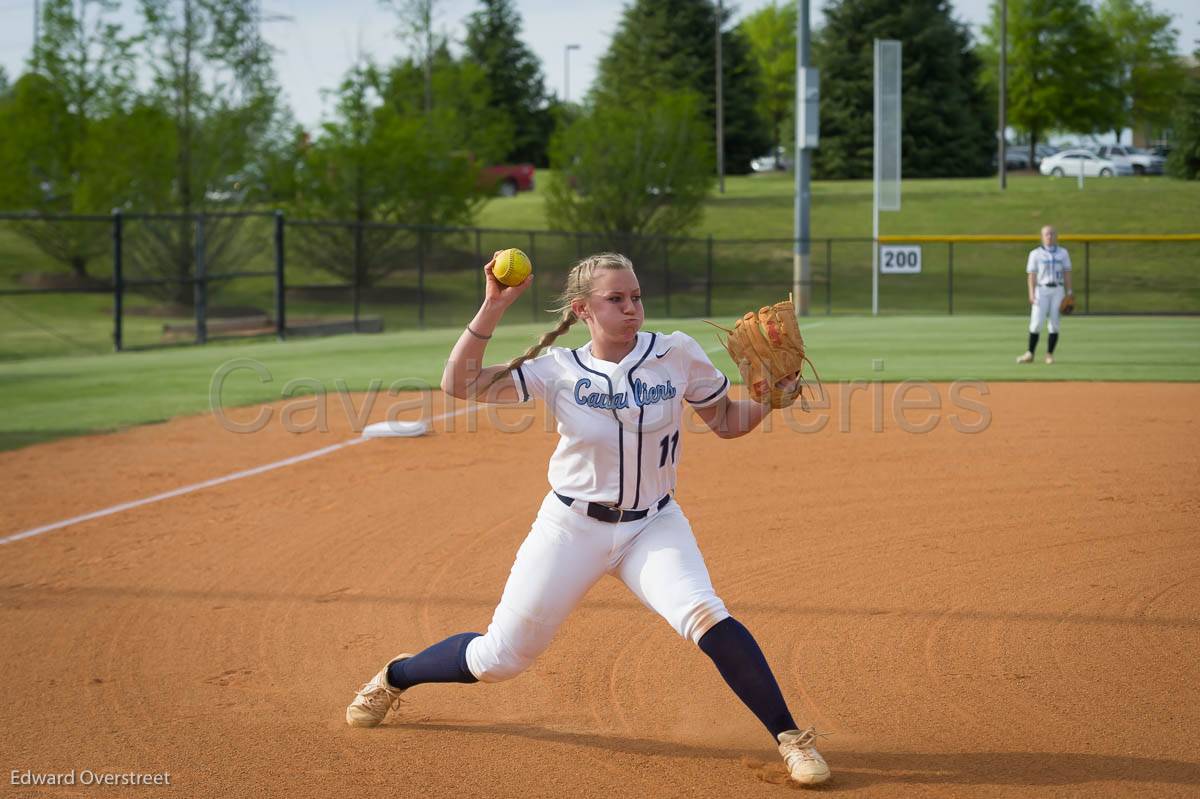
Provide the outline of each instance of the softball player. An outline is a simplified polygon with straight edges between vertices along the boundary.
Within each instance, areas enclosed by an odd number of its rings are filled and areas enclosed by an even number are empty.
[[[516,404],[536,396],[552,408],[561,438],[548,466],[550,488],[516,557],[501,598],[485,634],[470,632],[452,636],[418,653],[396,656],[359,691],[345,714],[350,726],[372,727],[381,723],[406,690],[421,683],[496,682],[517,677],[547,648],[559,626],[595,582],[606,574],[616,576],[645,604],[712,659],[724,680],[773,735],[792,778],[803,785],[824,782],[831,772],[813,745],[817,732],[797,728],[766,659],[749,631],[732,616],[715,592],[687,518],[674,498],[685,399],[720,438],[734,438],[752,431],[771,410],[766,405],[727,397],[729,383],[693,338],[679,331],[668,334],[640,331],[644,320],[639,282],[627,257],[602,253],[582,260],[570,271],[558,310],[562,321],[524,354],[505,365],[481,368],[486,344],[505,311],[533,281],[509,288],[497,281],[487,264],[485,302],[454,347],[442,378],[442,389],[457,398]],[[591,342],[573,350],[549,345],[579,320],[589,327]]]
[[[1047,225],[1041,229],[1042,244],[1030,252],[1026,269],[1029,301],[1032,307],[1027,351],[1016,359],[1018,364],[1029,363],[1033,361],[1043,320],[1048,320],[1048,350],[1044,360],[1046,364],[1054,364],[1054,353],[1059,336],[1060,305],[1065,294],[1073,295],[1071,277],[1071,261],[1066,249],[1057,245],[1057,232],[1053,226]]]

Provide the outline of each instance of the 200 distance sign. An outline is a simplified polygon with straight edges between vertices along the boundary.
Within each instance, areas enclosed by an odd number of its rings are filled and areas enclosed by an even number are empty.
[[[898,246],[886,245],[881,247],[880,260],[880,272],[884,274],[919,274],[921,270],[921,249],[920,245],[912,246]]]

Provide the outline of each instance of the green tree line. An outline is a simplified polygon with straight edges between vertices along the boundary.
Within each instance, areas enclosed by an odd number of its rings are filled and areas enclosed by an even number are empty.
[[[44,0],[38,41],[22,74],[0,78],[0,209],[65,214],[107,214],[113,209],[182,214],[243,208],[278,208],[311,219],[427,225],[469,224],[490,190],[479,174],[486,165],[524,162],[553,167],[546,195],[547,217],[556,228],[620,235],[679,234],[697,223],[703,200],[716,186],[715,46],[722,50],[723,151],[727,172],[748,172],[751,159],[779,146],[789,151],[794,123],[795,9],[791,1],[769,4],[735,24],[730,9],[711,0],[630,0],[599,66],[597,81],[583,102],[566,105],[547,92],[541,63],[522,38],[523,21],[512,0],[481,0],[464,21],[465,36],[456,44],[441,30],[442,0],[380,0],[392,13],[406,54],[387,65],[362,54],[337,86],[326,89],[330,110],[313,130],[296,123],[281,93],[257,0],[135,0],[141,24],[135,33],[118,24],[119,0]],[[986,175],[993,169],[999,6],[977,42],[946,0],[833,0],[813,36],[813,60],[821,72],[821,143],[813,162],[818,178],[861,178],[871,174],[872,40],[892,37],[903,42],[903,160],[905,177]],[[1051,133],[1175,130],[1179,137],[1196,136],[1196,76],[1185,71],[1170,18],[1138,0],[1008,0],[1010,124],[1033,145]],[[163,297],[188,303],[199,235],[213,262],[237,260],[238,219],[224,219],[199,232],[190,218],[144,221],[130,261],[146,274],[176,280]],[[423,243],[407,234],[354,224],[315,226],[304,232],[306,256],[323,269],[369,284],[385,275],[398,254]],[[107,226],[17,221],[14,229],[83,278],[109,247]],[[1179,174],[1195,176],[1194,158],[1179,157]],[[1180,152],[1198,151],[1181,138]]]

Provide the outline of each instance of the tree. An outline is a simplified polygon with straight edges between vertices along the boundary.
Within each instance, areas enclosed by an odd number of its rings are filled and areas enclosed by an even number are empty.
[[[702,100],[698,108],[715,142],[715,36],[717,8],[711,0],[633,0],[624,10],[621,21],[600,64],[594,93],[597,103],[610,102],[642,107],[660,91],[691,91]],[[749,171],[749,162],[770,147],[772,135],[767,122],[758,115],[759,78],[749,47],[740,29],[724,30],[732,12],[727,7],[722,10],[722,41],[725,163],[729,172],[738,173]]]
[[[900,4],[883,0],[837,0],[826,8],[826,24],[813,44],[821,74],[821,143],[813,158],[815,175],[826,178],[865,178],[873,173],[873,39],[895,39],[902,42],[902,164],[905,177],[951,177],[989,174],[994,143],[994,111],[979,83],[980,62],[971,49],[967,28],[952,18],[947,0],[906,0]]]
[[[0,94],[7,92],[9,88],[9,81],[7,73],[3,65],[0,65]]]
[[[402,114],[388,96],[406,96],[368,62],[353,67],[339,86],[334,118],[325,122],[315,142],[298,141],[300,158],[294,178],[296,193],[292,208],[298,215],[339,221],[297,228],[305,258],[319,268],[362,286],[370,285],[413,259],[402,256],[414,246],[427,248],[426,233],[397,227],[469,224],[481,198],[478,188],[478,171],[468,153],[458,143],[457,119],[451,110],[435,108],[431,114]],[[417,106],[423,103],[421,68],[408,61],[408,72],[416,72],[415,91]],[[439,71],[433,70],[433,87],[437,92]]]
[[[1092,8],[1085,0],[1007,0],[1008,55],[1007,115],[1009,124],[1028,135],[1030,162],[1036,162],[1036,143],[1052,130],[1091,133],[1112,129],[1119,123],[1121,96],[1116,80],[1115,46],[1109,33],[1100,25]],[[991,21],[984,29],[984,45],[981,49],[986,66],[985,80],[995,85],[999,45],[1000,5],[993,0]]]
[[[434,61],[437,51],[445,46],[445,37],[435,32],[435,17],[439,0],[380,0],[381,5],[390,9],[395,13],[400,24],[398,32],[401,39],[409,45],[412,52],[411,59],[421,67],[424,78],[423,108],[427,112],[433,108],[433,79]]]
[[[1172,28],[1172,15],[1156,13],[1150,3],[1137,0],[1104,0],[1098,15],[1101,26],[1108,31],[1115,45],[1116,82],[1123,100],[1119,117],[1114,129],[1119,138],[1122,128],[1129,127],[1149,138],[1151,131],[1168,125],[1185,78],[1177,47],[1178,31]]]
[[[773,2],[745,18],[740,24],[740,31],[749,45],[751,54],[757,65],[760,85],[758,111],[762,118],[769,121],[774,143],[778,146],[792,138],[788,128],[795,122],[790,122],[794,113],[796,69],[796,9],[794,3],[786,2],[782,7]]]
[[[467,152],[481,164],[493,163],[502,159],[513,146],[513,117],[508,114],[499,114],[493,109],[489,83],[483,68],[467,59],[455,60],[444,41],[430,60],[429,84],[433,106],[425,111],[423,101],[424,65],[411,59],[402,59],[391,68],[381,88],[384,100],[400,115],[406,117],[425,117],[433,128],[438,129],[448,145]]]
[[[114,177],[114,163],[92,143],[96,127],[103,120],[120,117],[133,92],[133,65],[132,42],[112,19],[120,4],[112,0],[48,0],[43,7],[39,40],[35,42],[33,62],[38,65],[36,72],[27,73],[16,83],[1,113],[0,161],[4,178],[0,185],[0,207],[34,211],[45,214],[85,214],[108,213],[124,194]],[[41,220],[17,223],[14,229],[49,256],[69,266],[80,278],[87,278],[89,261],[108,252],[108,228],[92,223]],[[95,190],[98,181],[118,188],[113,196]]]
[[[169,118],[173,128],[174,168],[168,190],[154,193],[169,200],[156,210],[178,211],[184,216],[172,222],[145,223],[147,235],[132,241],[145,247],[130,247],[131,262],[144,270],[175,279],[168,296],[182,304],[190,303],[196,250],[195,225],[187,216],[237,200],[242,179],[256,160],[277,109],[278,90],[271,68],[272,50],[259,33],[260,17],[257,0],[141,0],[144,45],[153,80],[147,98]],[[206,267],[214,273],[235,255],[232,249],[241,220],[228,218],[208,220],[205,232]]]
[[[82,206],[106,212],[115,207],[136,210],[170,207],[177,148],[173,121],[162,108],[141,97],[128,108],[94,121],[84,148],[84,162],[90,165],[104,164],[102,169],[92,165],[80,188]],[[106,254],[111,245],[106,232],[104,245]]]
[[[1193,180],[1200,179],[1200,41],[1193,55],[1193,67],[1179,96],[1175,115],[1172,122],[1174,137],[1174,146],[1169,156],[1167,166],[1168,172],[1174,177]]]
[[[246,177],[246,202],[252,206],[278,208],[288,205],[298,196],[300,166],[311,143],[311,133],[295,120],[289,109],[283,108],[273,118]]]
[[[673,92],[645,98],[644,104],[597,103],[584,111],[582,115],[556,133],[550,147],[554,171],[547,189],[546,213],[553,228],[577,232],[598,232],[634,247],[633,237],[681,235],[700,220],[704,200],[714,183],[712,146],[709,131],[699,113],[700,100],[693,93]]]
[[[548,104],[540,60],[521,39],[522,19],[510,0],[480,0],[481,7],[467,18],[465,43],[466,60],[481,67],[488,90],[491,114],[508,116],[512,120],[513,138],[511,148],[500,157],[507,162],[531,162],[546,166],[548,141],[553,129],[553,116]]]

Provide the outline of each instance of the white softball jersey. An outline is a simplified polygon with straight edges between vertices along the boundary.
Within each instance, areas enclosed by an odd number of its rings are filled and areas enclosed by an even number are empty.
[[[1071,270],[1070,258],[1066,249],[1060,246],[1049,248],[1039,246],[1031,251],[1027,260],[1026,273],[1036,275],[1034,301],[1031,310],[1029,332],[1038,333],[1044,322],[1050,333],[1058,333],[1060,324],[1060,304],[1065,291],[1065,273]]]
[[[594,357],[590,343],[577,349],[556,347],[512,371],[523,400],[536,397],[546,402],[556,416],[560,441],[551,459],[547,477],[554,491],[547,494],[518,553],[486,633],[470,641],[465,652],[467,667],[483,683],[511,679],[529,667],[550,644],[559,626],[592,586],[607,574],[621,581],[648,607],[665,619],[680,636],[695,643],[730,614],[714,589],[687,517],[675,501],[658,502],[675,488],[684,400],[699,408],[711,405],[727,394],[729,383],[693,338],[679,331],[669,334],[640,331],[633,349],[619,364]],[[649,512],[636,520],[611,522],[598,520],[579,511],[587,501]],[[555,493],[573,500],[569,506]]]
[[[1062,284],[1065,279],[1065,272],[1071,271],[1071,263],[1069,255],[1066,249],[1060,246],[1049,248],[1039,246],[1030,252],[1027,261],[1026,272],[1036,274],[1036,285],[1052,288]]]
[[[619,364],[594,357],[590,342],[576,349],[556,347],[512,371],[523,399],[538,397],[553,410],[561,439],[549,462],[548,479],[553,491],[576,500],[601,503],[628,510],[645,510],[674,489],[682,445],[680,432],[684,399],[697,409],[711,405],[727,394],[729,382],[694,339],[679,330],[668,334],[640,331],[633,349]]]

